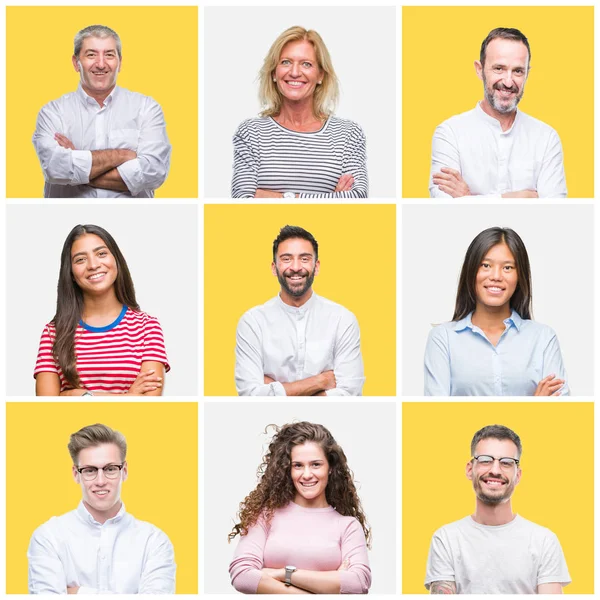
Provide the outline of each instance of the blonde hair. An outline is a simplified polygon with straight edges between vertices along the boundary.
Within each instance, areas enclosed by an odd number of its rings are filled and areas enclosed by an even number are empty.
[[[315,30],[308,30],[299,26],[293,26],[283,32],[272,45],[265,59],[259,75],[260,80],[259,97],[263,109],[260,116],[275,116],[280,113],[282,106],[282,97],[273,79],[273,75],[278,64],[284,46],[290,42],[306,40],[313,45],[319,67],[323,73],[322,82],[316,87],[313,97],[313,111],[316,118],[326,118],[332,115],[336,107],[339,95],[338,80],[334,71],[330,55],[320,35]]]
[[[84,449],[110,443],[114,444],[119,448],[122,462],[126,458],[127,445],[125,437],[119,432],[103,424],[94,424],[83,428],[75,433],[71,434],[68,449],[74,464],[77,465],[79,453]]]

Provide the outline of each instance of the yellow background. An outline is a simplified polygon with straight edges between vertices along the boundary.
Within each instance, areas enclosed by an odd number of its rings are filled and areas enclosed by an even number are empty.
[[[264,303],[278,294],[280,287],[276,277],[271,274],[272,245],[281,228],[287,224],[301,226],[313,234],[319,244],[320,273],[316,276],[313,288],[317,294],[342,305],[354,313],[359,323],[366,381],[362,394],[380,396],[395,395],[395,352],[396,278],[395,205],[207,205],[205,209],[205,375],[205,395],[236,395],[234,376],[236,329],[240,317],[250,308]]]
[[[403,403],[403,593],[427,593],[424,583],[429,546],[433,533],[443,525],[460,519],[474,512],[475,498],[471,483],[465,476],[465,466],[470,457],[470,443],[475,432],[487,425],[498,423],[513,429],[520,437],[523,446],[522,477],[513,495],[513,510],[528,519],[553,531],[561,543],[572,581],[563,591],[570,594],[593,594],[594,538],[594,490],[593,403]]]
[[[510,7],[403,7],[403,197],[429,197],[428,184],[431,160],[431,143],[435,128],[449,117],[472,109],[483,96],[483,85],[476,75],[473,63],[478,60],[481,44],[488,32],[497,27],[512,27],[521,30],[529,41],[532,57],[532,67],[519,108],[553,127],[562,140],[568,197],[593,197],[594,142],[594,82],[593,7]]]
[[[51,7],[36,6],[32,7],[6,7],[7,48],[6,77],[7,115],[6,121],[7,147],[7,197],[42,197],[44,185],[43,174],[31,140],[35,129],[37,114],[43,105],[77,89],[79,78],[71,62],[74,35],[82,28],[97,23],[109,26],[119,34],[122,44],[123,60],[117,83],[121,87],[153,97],[163,109],[172,150],[170,172],[164,184],[155,193],[157,197],[189,198],[197,197],[198,131],[198,62],[197,7]]]
[[[27,549],[32,532],[47,520],[75,509],[81,499],[81,490],[72,477],[72,463],[67,448],[70,435],[85,426],[101,422],[123,433],[127,440],[128,480],[123,484],[122,496],[127,511],[140,520],[149,522],[163,530],[171,540],[175,550],[177,593],[197,594],[198,526],[198,460],[197,403],[97,403],[7,403],[6,540],[6,555],[7,593],[27,594]]]

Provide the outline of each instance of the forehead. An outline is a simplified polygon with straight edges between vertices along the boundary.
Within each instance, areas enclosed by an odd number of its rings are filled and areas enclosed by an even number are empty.
[[[314,256],[314,250],[311,242],[301,238],[291,238],[280,243],[278,248],[277,255],[288,254],[296,255],[305,254],[310,254]]]
[[[488,438],[480,441],[477,445],[475,451],[475,455],[491,455],[499,458],[504,457],[508,457],[517,458],[518,450],[515,443],[508,439],[500,440],[493,438]]]
[[[494,38],[488,45],[486,49],[485,59],[486,65],[501,64],[511,64],[525,66],[528,61],[528,52],[527,48],[523,42],[498,38]]]
[[[98,37],[92,36],[84,39],[81,48],[81,52],[92,50],[98,52],[106,52],[112,50],[117,52],[117,44],[115,39],[111,36],[103,37]]]
[[[95,466],[102,467],[109,463],[121,463],[121,458],[120,451],[117,445],[112,443],[108,443],[97,446],[90,447],[84,449],[79,453],[78,460],[79,465]]]
[[[286,57],[291,59],[291,57],[308,59],[312,61],[316,61],[316,53],[313,44],[305,40],[299,40],[295,41],[292,41],[285,44],[281,51],[280,58]]]
[[[496,260],[496,261],[503,262],[508,261],[513,262],[515,261],[514,256],[507,245],[505,243],[501,243],[493,246],[485,253],[484,257]]]
[[[71,249],[71,253],[72,257],[76,253],[89,251],[100,246],[106,246],[105,242],[98,236],[94,234],[84,234],[75,240],[72,245]]]
[[[307,442],[303,444],[294,446],[291,453],[291,460],[294,462],[309,462],[317,460],[327,460],[322,449],[316,442]]]

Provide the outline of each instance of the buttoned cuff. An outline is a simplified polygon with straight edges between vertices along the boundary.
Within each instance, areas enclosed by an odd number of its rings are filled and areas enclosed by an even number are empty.
[[[90,180],[89,178],[92,166],[92,155],[91,151],[83,150],[72,150],[71,153],[73,172],[71,181],[72,185],[81,185],[88,184]]]
[[[138,159],[132,159],[118,166],[117,169],[132,196],[135,196],[144,190],[144,176]]]

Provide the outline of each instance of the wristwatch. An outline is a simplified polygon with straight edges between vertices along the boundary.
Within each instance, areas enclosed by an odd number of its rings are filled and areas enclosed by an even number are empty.
[[[283,198],[294,198],[296,197],[294,192],[290,192],[288,191],[283,193]]]
[[[294,566],[286,566],[285,569],[285,585],[288,586],[288,587],[292,585],[291,580],[291,578],[292,574],[298,569]]]
[[[94,395],[91,391],[87,390],[82,394],[82,397],[87,396],[94,396]]]

